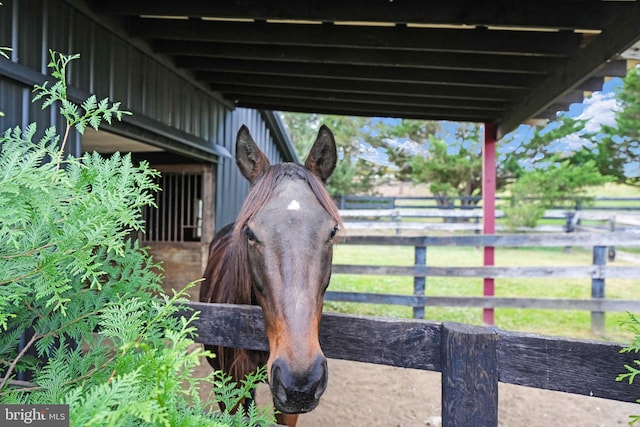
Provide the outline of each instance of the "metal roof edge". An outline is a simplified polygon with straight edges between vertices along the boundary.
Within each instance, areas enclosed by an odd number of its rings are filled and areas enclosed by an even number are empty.
[[[147,116],[142,113],[133,112],[134,114],[130,116],[126,115],[122,116],[122,122],[130,124],[163,137],[177,142],[189,147],[192,151],[201,152],[204,158],[209,158],[210,155],[231,158],[231,154],[224,146],[217,144],[211,144],[207,141],[199,137],[192,135]],[[29,86],[40,85],[47,81],[52,81],[53,78],[49,75],[42,74],[25,65],[7,60],[2,60],[0,63],[0,76],[15,80],[21,83]],[[91,96],[90,93],[72,86],[68,86],[68,96],[74,102],[79,103]],[[115,122],[110,125],[104,122],[103,127],[113,130],[118,128]]]

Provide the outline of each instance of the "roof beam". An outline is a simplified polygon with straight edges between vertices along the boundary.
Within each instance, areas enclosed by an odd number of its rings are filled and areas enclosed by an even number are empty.
[[[329,92],[322,89],[313,90],[309,89],[305,90],[286,88],[264,88],[241,85],[216,86],[225,97],[235,101],[239,100],[246,101],[250,99],[272,99],[276,101],[283,98],[296,99],[302,99],[312,103],[318,100],[336,102],[346,102],[395,106],[402,105],[427,108],[451,108],[500,112],[506,111],[507,103],[498,101],[493,102],[461,99],[426,97],[411,97],[404,95],[385,94],[381,95],[366,93],[360,94],[333,92]]]
[[[330,64],[335,63],[355,65],[390,66],[477,71],[498,71],[531,74],[549,74],[564,60],[559,57],[547,57],[466,53],[403,51],[391,49],[361,49],[337,47],[317,47],[245,44],[240,47],[235,43],[194,42],[170,40],[158,40],[153,43],[153,48],[156,53],[170,55],[196,56],[207,58],[232,59],[245,59],[265,61],[280,61]]]
[[[308,89],[349,94],[384,94],[393,95],[401,93],[407,96],[424,97],[435,97],[466,100],[482,100],[512,102],[524,93],[526,89],[510,88],[497,88],[450,86],[439,84],[400,82],[387,82],[383,85],[373,81],[364,81],[354,85],[353,81],[336,79],[321,79],[310,77],[297,77],[293,79],[287,76],[259,75],[234,72],[208,72],[196,72],[197,79],[210,83],[213,90],[218,91],[218,87],[222,87],[226,85],[240,85],[261,88],[285,88],[289,90],[303,90]]]
[[[341,109],[352,108],[360,108],[371,111],[371,110],[382,111],[386,110],[399,111],[412,111],[417,114],[424,113],[431,111],[444,111],[449,115],[453,114],[465,117],[470,117],[484,114],[488,117],[495,115],[495,111],[491,111],[483,108],[476,109],[472,108],[462,109],[457,106],[444,107],[440,105],[431,106],[423,105],[392,104],[392,107],[385,103],[377,103],[371,100],[347,99],[349,100],[339,99],[316,99],[310,100],[306,98],[294,97],[288,96],[277,98],[258,95],[241,98],[237,103],[246,104],[267,104],[275,102],[280,106],[293,107],[298,107],[311,104],[312,106],[327,105],[333,108]]]
[[[339,115],[371,117],[386,117],[403,118],[427,120],[444,120],[466,122],[481,120],[488,121],[492,120],[493,116],[483,111],[471,112],[453,109],[447,112],[438,109],[432,111],[414,107],[400,107],[396,109],[390,109],[385,106],[372,106],[365,104],[338,104],[331,102],[310,102],[286,102],[282,101],[279,105],[279,111],[305,112],[312,113]],[[237,106],[241,107],[259,109],[272,109],[271,100],[263,104],[255,100],[251,102],[238,102]]]
[[[450,85],[519,88],[531,88],[544,81],[545,76],[539,75],[529,75],[499,72],[476,72],[457,70],[420,69],[414,68],[371,66],[347,66],[335,64],[324,64],[290,63],[285,67],[275,62],[187,57],[178,57],[175,62],[178,67],[201,71],[236,72],[260,75],[300,76],[333,79],[353,80],[355,86],[361,81],[407,82],[420,83],[435,83]]]
[[[147,18],[149,19],[134,19],[129,26],[129,31],[133,36],[148,39],[237,43],[240,50],[245,44],[341,47],[376,49],[395,49],[440,52],[484,53],[524,55],[570,56],[578,49],[583,39],[581,35],[570,32],[550,32],[467,29],[346,26],[328,24],[318,25],[271,23],[203,21],[199,19],[181,20]]]
[[[498,122],[498,138],[502,137],[523,122],[544,110],[554,102],[573,89],[578,86],[592,74],[597,71],[610,59],[628,48],[640,39],[640,2],[625,2],[627,9],[599,35],[566,62],[566,64],[553,74],[538,88],[534,91]]]
[[[424,24],[491,25],[571,29],[575,28],[599,30],[604,28],[612,18],[618,14],[622,6],[618,2],[538,0],[534,2],[518,0],[471,2],[464,0],[431,0],[427,2],[384,1],[367,3],[338,0],[300,0],[293,2],[286,0],[245,0],[240,2],[218,1],[184,0],[177,2],[150,0],[112,0],[94,2],[96,11],[117,15],[139,15],[237,18],[266,20],[271,19],[277,20],[346,21],[410,23]]]

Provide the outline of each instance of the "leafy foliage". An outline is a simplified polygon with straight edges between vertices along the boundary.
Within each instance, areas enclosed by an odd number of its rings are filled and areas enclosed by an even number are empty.
[[[598,150],[584,152],[581,154],[595,161],[601,173],[615,177],[617,182],[636,186],[640,186],[640,173],[637,169],[640,161],[640,69],[636,67],[629,70],[623,80],[623,87],[616,94],[617,102],[622,109],[616,113],[616,126],[603,126],[602,131],[605,135],[598,143]],[[626,167],[635,164],[634,174],[628,174]]]
[[[511,205],[504,208],[506,216],[506,224],[513,229],[521,225],[534,227],[547,208],[554,206],[564,206],[571,210],[575,205],[575,198],[581,196],[586,201],[586,187],[601,185],[611,180],[609,178],[600,174],[594,162],[589,161],[582,165],[571,165],[569,160],[557,159],[544,169],[535,169],[523,175],[510,187],[511,195]]]
[[[629,353],[633,352],[637,354],[640,350],[640,319],[632,313],[628,313],[629,319],[622,323],[635,336],[632,342],[629,346],[622,349],[621,352],[625,353]],[[625,365],[626,373],[619,374],[615,381],[627,381],[631,385],[633,382],[640,373],[640,360],[634,360],[634,365]],[[629,424],[640,423],[640,415],[631,415],[630,418],[631,420]],[[640,398],[635,402],[640,403]]]
[[[159,190],[153,179],[158,175],[145,161],[135,165],[130,156],[117,154],[105,159],[96,153],[77,158],[63,156],[59,137],[54,129],[47,129],[40,140],[34,141],[37,126],[32,124],[23,129],[17,127],[7,130],[0,138],[0,331],[0,403],[69,404],[72,425],[242,426],[273,423],[273,415],[253,408],[248,415],[241,409],[236,415],[208,412],[199,395],[199,383],[213,381],[214,377],[195,379],[191,375],[204,356],[213,356],[193,343],[195,314],[177,316],[184,306],[184,291],[170,297],[162,292],[159,267],[131,235],[143,230],[142,207],[153,204],[153,192]],[[36,99],[41,99],[49,106],[59,105],[68,125],[82,131],[86,125],[98,127],[101,121],[123,116],[117,104],[89,99],[79,107],[66,99],[64,72],[69,61],[76,58],[53,54],[51,66],[58,83],[36,87]],[[249,378],[239,391],[226,391],[225,400],[247,395],[257,382],[266,379],[263,371]],[[28,382],[15,380],[18,373],[26,375]]]
[[[67,95],[66,68],[71,61],[79,58],[79,55],[65,56],[49,50],[51,60],[47,66],[52,69],[52,76],[55,82],[51,87],[47,81],[40,85],[35,85],[33,101],[42,100],[42,109],[53,107],[56,102],[60,103],[60,113],[65,119],[67,124],[66,131],[58,157],[58,162],[60,162],[64,151],[64,147],[71,128],[75,127],[78,132],[83,133],[88,125],[97,130],[103,120],[110,123],[113,117],[120,121],[123,115],[130,115],[130,112],[120,110],[120,102],[116,102],[109,106],[110,102],[107,98],[98,101],[94,94],[82,102],[80,106],[70,100]]]
[[[316,136],[316,130],[321,123],[329,126],[333,133],[338,147],[340,158],[336,168],[327,183],[327,190],[332,195],[355,194],[371,194],[374,190],[375,180],[386,172],[386,167],[378,165],[366,160],[361,156],[362,142],[371,142],[371,135],[363,136],[362,129],[370,127],[371,119],[358,117],[296,113],[280,113],[292,137],[293,143],[300,158],[304,159],[311,147]]]
[[[521,226],[534,227],[540,219],[546,209],[553,207],[563,207],[573,210],[577,198],[589,203],[586,193],[589,187],[597,186],[612,181],[612,177],[602,174],[595,161],[584,153],[595,148],[589,143],[576,151],[571,151],[563,140],[572,135],[579,135],[586,142],[595,136],[584,131],[585,121],[563,115],[547,126],[534,128],[531,137],[517,148],[519,161],[527,164],[514,169],[515,178],[507,188],[512,196],[510,206],[503,207],[506,217],[506,225],[513,229]]]
[[[446,141],[431,136],[429,143],[429,157],[414,155],[410,162],[412,172],[411,176],[413,181],[417,183],[430,183],[430,192],[441,200],[440,204],[451,204],[447,198],[461,196],[476,196],[481,193],[482,183],[481,179],[482,173],[482,156],[472,148],[461,146],[457,151],[450,151]]]
[[[453,202],[450,198],[462,197],[461,205],[477,204],[477,200],[471,198],[481,195],[482,185],[482,129],[478,124],[464,123],[442,123],[404,119],[395,124],[380,123],[377,128],[381,137],[381,146],[386,148],[389,158],[399,167],[395,177],[401,180],[410,180],[417,184],[423,183],[428,185],[432,194],[437,197],[439,205],[450,206]],[[496,185],[498,190],[502,189],[517,176],[520,168],[516,160],[518,153],[505,149],[499,144],[498,146],[500,157],[497,167]],[[392,145],[392,141],[403,141],[401,145]],[[412,143],[414,149],[407,149]]]

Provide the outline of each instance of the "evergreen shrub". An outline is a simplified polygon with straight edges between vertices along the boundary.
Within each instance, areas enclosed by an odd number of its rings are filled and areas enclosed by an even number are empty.
[[[87,126],[98,129],[102,121],[120,120],[125,113],[118,104],[91,97],[79,105],[68,100],[65,79],[66,66],[78,56],[65,56],[52,52],[50,65],[55,82],[34,87],[34,100],[41,100],[44,108],[58,108],[68,125],[62,140],[53,127],[40,132],[36,124],[8,129],[0,138],[0,404],[69,404],[71,426],[126,426],[149,425],[178,426],[235,426],[272,424],[273,415],[252,405],[247,412],[240,410],[236,413],[206,411],[207,402],[200,399],[198,389],[203,380],[218,384],[218,398],[232,408],[266,377],[263,370],[250,377],[238,388],[232,387],[228,378],[218,372],[207,378],[193,378],[191,374],[207,353],[193,341],[196,331],[192,323],[198,313],[185,318],[176,315],[186,300],[184,290],[171,297],[163,293],[158,266],[132,236],[143,230],[142,207],[152,205],[158,173],[145,162],[135,164],[129,155],[114,154],[107,159],[96,153],[77,157],[63,155],[65,142],[73,127],[82,133]]]

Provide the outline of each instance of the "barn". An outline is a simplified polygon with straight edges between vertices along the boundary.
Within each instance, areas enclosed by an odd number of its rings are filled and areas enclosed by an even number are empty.
[[[237,172],[231,153],[237,129],[243,124],[249,126],[255,139],[272,162],[297,161],[296,154],[278,116],[269,110],[239,107],[156,52],[146,43],[130,36],[111,20],[96,15],[85,5],[62,1],[5,1],[0,8],[0,46],[11,47],[10,60],[0,60],[0,97],[2,101],[0,127],[6,129],[17,124],[37,122],[41,133],[46,127],[56,126],[64,133],[62,119],[31,103],[31,89],[47,80],[50,49],[65,54],[79,54],[80,58],[69,67],[69,83],[72,99],[84,101],[90,94],[122,103],[122,109],[134,112],[122,121],[103,126],[101,133],[89,129],[82,135],[74,130],[67,152],[76,156],[93,151],[108,154],[116,151],[131,152],[135,159],[147,161],[162,173],[156,202],[159,208],[147,211],[147,230],[141,237],[157,260],[162,261],[165,271],[165,287],[181,288],[190,281],[200,278],[206,262],[208,244],[216,230],[233,220],[247,190],[247,182]]]
[[[235,171],[231,154],[234,135],[241,124],[247,124],[271,161],[297,161],[291,143],[275,111],[300,111],[337,114],[480,122],[485,124],[484,233],[493,234],[493,198],[495,186],[495,141],[522,124],[551,118],[590,91],[599,90],[607,77],[624,75],[629,64],[624,56],[640,39],[640,4],[636,1],[569,0],[465,2],[455,0],[422,2],[264,1],[215,2],[194,0],[175,2],[143,0],[3,0],[0,10],[0,46],[11,46],[10,60],[0,60],[1,128],[35,121],[44,126],[63,127],[59,117],[43,112],[30,102],[31,87],[46,80],[49,49],[82,56],[70,72],[71,97],[79,100],[89,94],[118,101],[135,114],[105,128],[106,133],[74,135],[68,153],[128,151],[164,172],[157,210],[147,212],[148,229],[142,239],[165,264],[168,287],[200,277],[207,244],[215,230],[232,220],[248,187]],[[497,338],[493,332],[421,326],[422,332],[406,324],[407,335],[443,336],[462,349],[457,336],[489,341],[490,357],[530,345],[531,337]],[[442,369],[440,348],[427,343],[420,363],[428,369]],[[523,383],[521,374],[501,374],[500,380]],[[499,363],[493,357],[491,366],[497,383]],[[352,321],[354,341],[363,328]],[[247,315],[256,324],[260,315],[253,310]],[[487,261],[492,260],[492,247],[485,247]],[[546,341],[536,338],[536,343],[547,352]],[[342,346],[329,351],[341,358]],[[493,411],[485,418],[495,422]]]
[[[14,123],[62,126],[59,119],[30,104],[30,88],[46,79],[49,49],[66,54],[80,54],[81,60],[72,66],[69,83],[77,100],[91,94],[123,103],[121,107],[135,114],[104,128],[106,132],[73,135],[69,153],[129,151],[164,172],[157,210],[148,212],[148,231],[142,238],[165,264],[168,288],[197,278],[202,269],[207,245],[215,230],[232,221],[248,186],[234,168],[230,153],[233,136],[241,124],[247,124],[272,161],[297,161],[292,144],[274,110],[480,122],[486,124],[484,233],[493,233],[495,141],[524,122],[544,120],[582,100],[586,92],[600,89],[605,78],[624,75],[629,64],[622,55],[640,38],[638,2],[621,1],[553,2],[544,5],[507,1],[474,3],[473,7],[459,2],[394,2],[344,5],[340,2],[205,2],[193,0],[180,2],[59,0],[8,0],[0,8],[0,46],[12,47],[9,61],[0,61],[0,96],[4,113],[0,120],[3,129]]]

